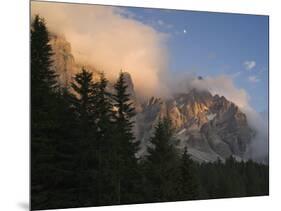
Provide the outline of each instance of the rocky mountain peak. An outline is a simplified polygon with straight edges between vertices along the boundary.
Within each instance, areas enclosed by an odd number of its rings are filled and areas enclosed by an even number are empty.
[[[218,158],[223,159],[231,155],[243,158],[247,152],[248,147],[253,137],[253,131],[248,125],[246,116],[236,105],[225,98],[224,96],[214,95],[207,91],[202,91],[195,89],[193,89],[188,92],[176,94],[170,99],[166,100],[162,100],[154,97],[150,98],[143,106],[143,111],[139,115],[146,126],[144,130],[141,125],[139,129],[143,135],[143,136],[139,138],[146,142],[146,138],[152,133],[153,127],[160,117],[168,116],[169,117],[176,132],[176,136],[180,141],[180,148],[187,145],[193,158],[202,161],[214,161]]]

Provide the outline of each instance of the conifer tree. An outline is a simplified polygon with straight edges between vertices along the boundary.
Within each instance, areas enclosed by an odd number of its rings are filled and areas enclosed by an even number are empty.
[[[72,101],[78,124],[79,134],[79,140],[77,144],[78,151],[77,158],[77,165],[76,172],[78,180],[78,184],[77,199],[80,204],[84,206],[91,205],[93,198],[96,198],[95,181],[97,173],[96,158],[95,150],[96,138],[96,130],[94,113],[94,109],[93,96],[94,96],[93,87],[94,86],[92,73],[82,68],[81,72],[77,73],[74,78],[74,80],[71,84],[72,88],[74,92]]]
[[[46,26],[44,19],[36,15],[32,23],[31,28],[31,81],[32,87],[31,92],[33,97],[39,98],[40,95],[45,95],[49,93],[58,86],[57,80],[57,76],[54,69],[52,67],[52,58],[53,52],[50,44],[49,33]],[[33,104],[36,102],[38,101],[34,101]]]
[[[166,118],[162,120],[161,118],[155,128],[154,134],[152,136],[150,141],[152,145],[148,147],[148,154],[146,164],[146,175],[147,185],[146,185],[148,189],[147,193],[146,200],[153,201],[164,201],[175,200],[177,199],[178,191],[177,181],[179,177],[178,170],[178,160],[177,155],[174,144],[175,140],[173,137],[173,131],[170,120]]]
[[[87,136],[91,125],[92,125],[93,121],[92,117],[93,113],[93,77],[92,73],[82,68],[81,72],[77,73],[74,78],[74,80],[71,84],[71,86],[74,92],[73,103],[77,117],[77,118],[80,123],[82,135],[85,137]]]
[[[94,92],[93,96],[94,102],[94,114],[96,119],[96,123],[98,130],[99,136],[103,136],[107,134],[106,130],[109,130],[112,122],[113,115],[112,106],[113,108],[112,101],[112,94],[107,90],[108,86],[108,81],[105,77],[104,73],[100,73],[100,80],[94,84],[94,88],[93,92]]]
[[[113,96],[114,103],[114,107],[116,110],[114,117],[114,125],[115,130],[114,135],[114,142],[113,146],[115,149],[114,157],[116,158],[114,163],[116,176],[115,180],[116,196],[116,203],[120,204],[120,203],[124,202],[131,203],[135,200],[133,194],[135,187],[136,183],[134,180],[137,174],[137,160],[135,156],[138,149],[138,142],[135,142],[135,138],[132,130],[134,122],[133,123],[132,119],[135,115],[135,110],[131,101],[130,95],[127,91],[128,86],[127,86],[123,72],[121,72],[117,81],[114,87],[115,88],[115,92]]]
[[[196,199],[199,195],[199,182],[197,176],[197,170],[195,167],[195,163],[191,159],[187,151],[187,147],[185,147],[184,150],[180,163],[180,199],[183,200],[189,200]]]
[[[48,205],[52,199],[53,182],[56,178],[54,168],[55,158],[54,160],[56,150],[55,141],[58,130],[58,125],[56,121],[57,93],[55,92],[57,87],[56,75],[52,67],[52,50],[49,41],[49,34],[47,28],[43,19],[36,15],[31,24],[31,173],[32,171],[31,180],[31,192],[32,198],[31,203],[31,207],[35,207],[40,208]]]
[[[112,190],[114,187],[112,180],[113,175],[114,177],[112,163],[115,160],[112,160],[112,155],[114,152],[112,147],[113,145],[113,138],[114,133],[113,124],[113,115],[112,94],[108,90],[108,81],[105,77],[104,73],[101,73],[99,81],[94,84],[93,89],[94,94],[93,95],[94,108],[93,113],[95,119],[96,131],[95,153],[97,157],[97,178],[96,182],[97,190],[97,196],[96,203],[99,205],[111,204],[114,197]]]

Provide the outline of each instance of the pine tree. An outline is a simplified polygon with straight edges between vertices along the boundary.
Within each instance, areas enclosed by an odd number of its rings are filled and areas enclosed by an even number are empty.
[[[113,115],[112,94],[108,90],[108,81],[105,77],[103,72],[102,74],[101,72],[99,81],[95,83],[93,88],[94,90],[93,98],[94,106],[93,114],[95,119],[96,131],[96,135],[95,152],[97,160],[97,178],[96,182],[97,190],[97,197],[96,202],[98,205],[102,205],[111,204],[113,200],[114,196],[111,189],[114,189],[114,185],[112,181],[112,177],[114,176],[112,162],[115,162],[111,158],[114,152],[112,148],[113,142],[113,132],[114,134],[113,125]]]
[[[52,67],[52,50],[49,41],[49,34],[47,28],[43,19],[36,15],[31,26],[31,173],[31,192],[32,198],[31,203],[31,207],[40,208],[48,205],[52,199],[53,183],[55,179],[54,165],[55,161],[56,141],[56,136],[58,129],[58,125],[56,121],[57,94],[56,89],[58,85],[56,79],[56,75]]]
[[[101,138],[109,133],[106,132],[111,129],[110,127],[112,123],[113,115],[112,94],[107,90],[108,86],[108,81],[105,77],[103,72],[100,75],[100,80],[94,84],[94,88],[93,92],[94,92],[93,96],[94,102],[94,115],[96,119],[95,123],[98,129],[98,137]]]
[[[194,161],[192,161],[187,151],[187,147],[184,147],[184,152],[181,159],[180,168],[180,196],[180,200],[190,200],[198,198],[199,194],[199,184],[197,172]]]
[[[75,94],[74,93],[73,100],[73,106],[74,106],[77,117],[77,119],[80,123],[81,130],[82,134],[82,136],[87,137],[91,125],[93,125],[93,118],[92,120],[93,114],[93,85],[94,87],[93,78],[93,74],[82,68],[81,72],[80,72],[75,75],[74,80],[71,84],[71,86]]]
[[[148,147],[148,154],[146,164],[146,185],[148,189],[146,197],[146,200],[153,202],[158,201],[163,201],[176,200],[179,192],[177,182],[179,176],[177,162],[178,164],[178,159],[174,144],[175,140],[173,137],[173,131],[170,120],[165,117],[162,121],[161,118],[155,128],[155,131],[150,141],[152,146]]]
[[[45,119],[50,119],[48,113],[51,109],[55,108],[55,91],[58,85],[55,72],[52,68],[52,60],[51,58],[53,54],[51,47],[49,43],[49,34],[43,19],[36,15],[32,23],[31,28],[31,89],[32,125],[38,127],[32,132],[39,132],[39,124],[35,124],[36,122],[40,122]],[[50,124],[48,125],[41,125],[42,127],[46,127],[52,125]]]
[[[87,206],[92,204],[92,199],[96,197],[95,181],[97,173],[97,169],[95,149],[96,139],[96,129],[94,113],[94,101],[93,103],[94,89],[93,77],[92,73],[82,68],[81,72],[77,73],[74,78],[74,80],[71,84],[72,88],[74,92],[72,99],[73,106],[79,131],[79,140],[77,144],[78,153],[77,154],[77,162],[76,172],[78,180],[78,184],[77,199],[80,206]]]
[[[57,76],[54,69],[52,69],[52,58],[53,52],[50,44],[49,33],[46,26],[45,21],[36,14],[32,23],[31,28],[31,81],[32,87],[31,91],[33,99],[33,105],[38,105],[34,103],[41,103],[35,100],[42,99],[38,97],[41,95],[45,95],[53,91],[58,85],[57,80]]]
[[[115,130],[114,135],[114,142],[113,146],[115,150],[113,155],[115,160],[113,163],[115,170],[116,175],[115,180],[116,199],[116,203],[119,204],[124,202],[129,203],[133,203],[135,200],[134,192],[136,183],[135,179],[137,174],[137,160],[135,156],[138,149],[138,142],[135,142],[135,138],[132,131],[134,122],[133,123],[132,119],[135,115],[135,111],[133,105],[130,98],[130,94],[127,93],[127,87],[123,72],[121,72],[117,81],[114,87],[115,89],[115,94],[113,95],[114,103],[114,107],[116,111],[114,117],[114,126]]]
[[[115,93],[113,96],[114,101],[115,101],[114,105],[117,111],[115,117],[115,121],[117,126],[122,130],[120,133],[123,137],[127,139],[128,142],[132,142],[135,138],[132,131],[133,126],[134,122],[131,120],[135,115],[135,107],[134,109],[133,104],[131,101],[130,96],[127,92],[128,85],[126,84],[125,77],[123,72],[121,72],[117,81],[114,87],[115,89]]]

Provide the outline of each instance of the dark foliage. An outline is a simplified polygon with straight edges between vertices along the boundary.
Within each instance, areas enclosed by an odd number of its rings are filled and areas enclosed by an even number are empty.
[[[186,147],[185,146],[180,163],[180,175],[179,179],[180,183],[180,191],[179,198],[182,200],[188,200],[197,199],[199,196],[199,186],[198,169],[196,168],[196,164],[192,161],[189,155]]]
[[[138,202],[138,190],[137,186],[139,177],[137,176],[139,175],[136,156],[135,155],[138,149],[138,142],[135,142],[135,138],[132,131],[133,126],[134,122],[133,123],[132,119],[135,115],[135,110],[131,101],[130,96],[127,92],[128,85],[127,87],[125,80],[124,73],[121,71],[119,77],[114,87],[115,88],[115,92],[113,96],[114,104],[116,111],[113,118],[114,122],[114,131],[114,135],[113,137],[114,141],[112,147],[115,149],[113,155],[114,161],[114,168],[115,174],[114,179],[116,195],[116,203],[119,204],[130,203],[134,203]]]
[[[178,183],[179,173],[179,166],[177,154],[175,148],[173,144],[175,141],[173,138],[173,133],[171,128],[171,124],[169,120],[165,118],[165,119],[159,121],[155,128],[155,131],[151,139],[152,146],[147,148],[149,154],[145,162],[145,183],[144,187],[148,190],[144,191],[145,195],[145,200],[150,202],[165,201],[170,201],[176,199],[178,195],[181,188]]]
[[[240,162],[236,161],[233,157],[229,157],[223,164],[220,160],[214,163],[204,163],[198,166],[198,175],[199,179],[201,185],[204,190],[204,194],[198,198],[214,198],[237,197],[269,195],[269,175],[268,166],[266,165],[256,163],[250,160],[245,162]]]

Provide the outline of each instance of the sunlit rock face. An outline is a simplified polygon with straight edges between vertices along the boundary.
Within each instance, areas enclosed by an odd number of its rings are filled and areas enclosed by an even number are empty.
[[[54,71],[55,70],[57,72],[58,76],[58,80],[61,85],[66,87],[70,85],[71,81],[73,80],[73,76],[83,68],[84,68],[89,71],[93,72],[93,76],[94,80],[99,80],[99,72],[93,67],[88,65],[82,64],[77,63],[72,53],[71,44],[67,41],[63,35],[59,35],[52,33],[50,33],[50,44],[52,48],[53,54],[52,58]]]
[[[69,42],[67,42],[63,36],[59,36],[54,34],[51,34],[50,39],[50,43],[53,50],[53,58],[52,56],[53,63],[53,67],[56,71],[58,73],[59,81],[62,85],[66,86],[70,83],[71,79],[71,74],[77,71],[77,66],[75,62],[74,58],[71,52],[71,46]]]
[[[223,160],[231,155],[243,159],[246,155],[250,142],[253,138],[254,134],[253,130],[248,126],[246,115],[240,111],[238,107],[233,103],[229,101],[223,96],[213,95],[206,91],[200,91],[193,89],[187,93],[175,94],[173,98],[165,101],[158,98],[153,97],[143,104],[143,111],[138,115],[142,117],[138,123],[140,132],[139,137],[143,142],[145,144],[149,144],[149,138],[153,131],[154,126],[160,118],[169,117],[176,134],[175,137],[180,140],[177,148],[181,149],[185,146],[189,147],[189,152],[195,160],[202,161],[214,161],[219,158]]]

